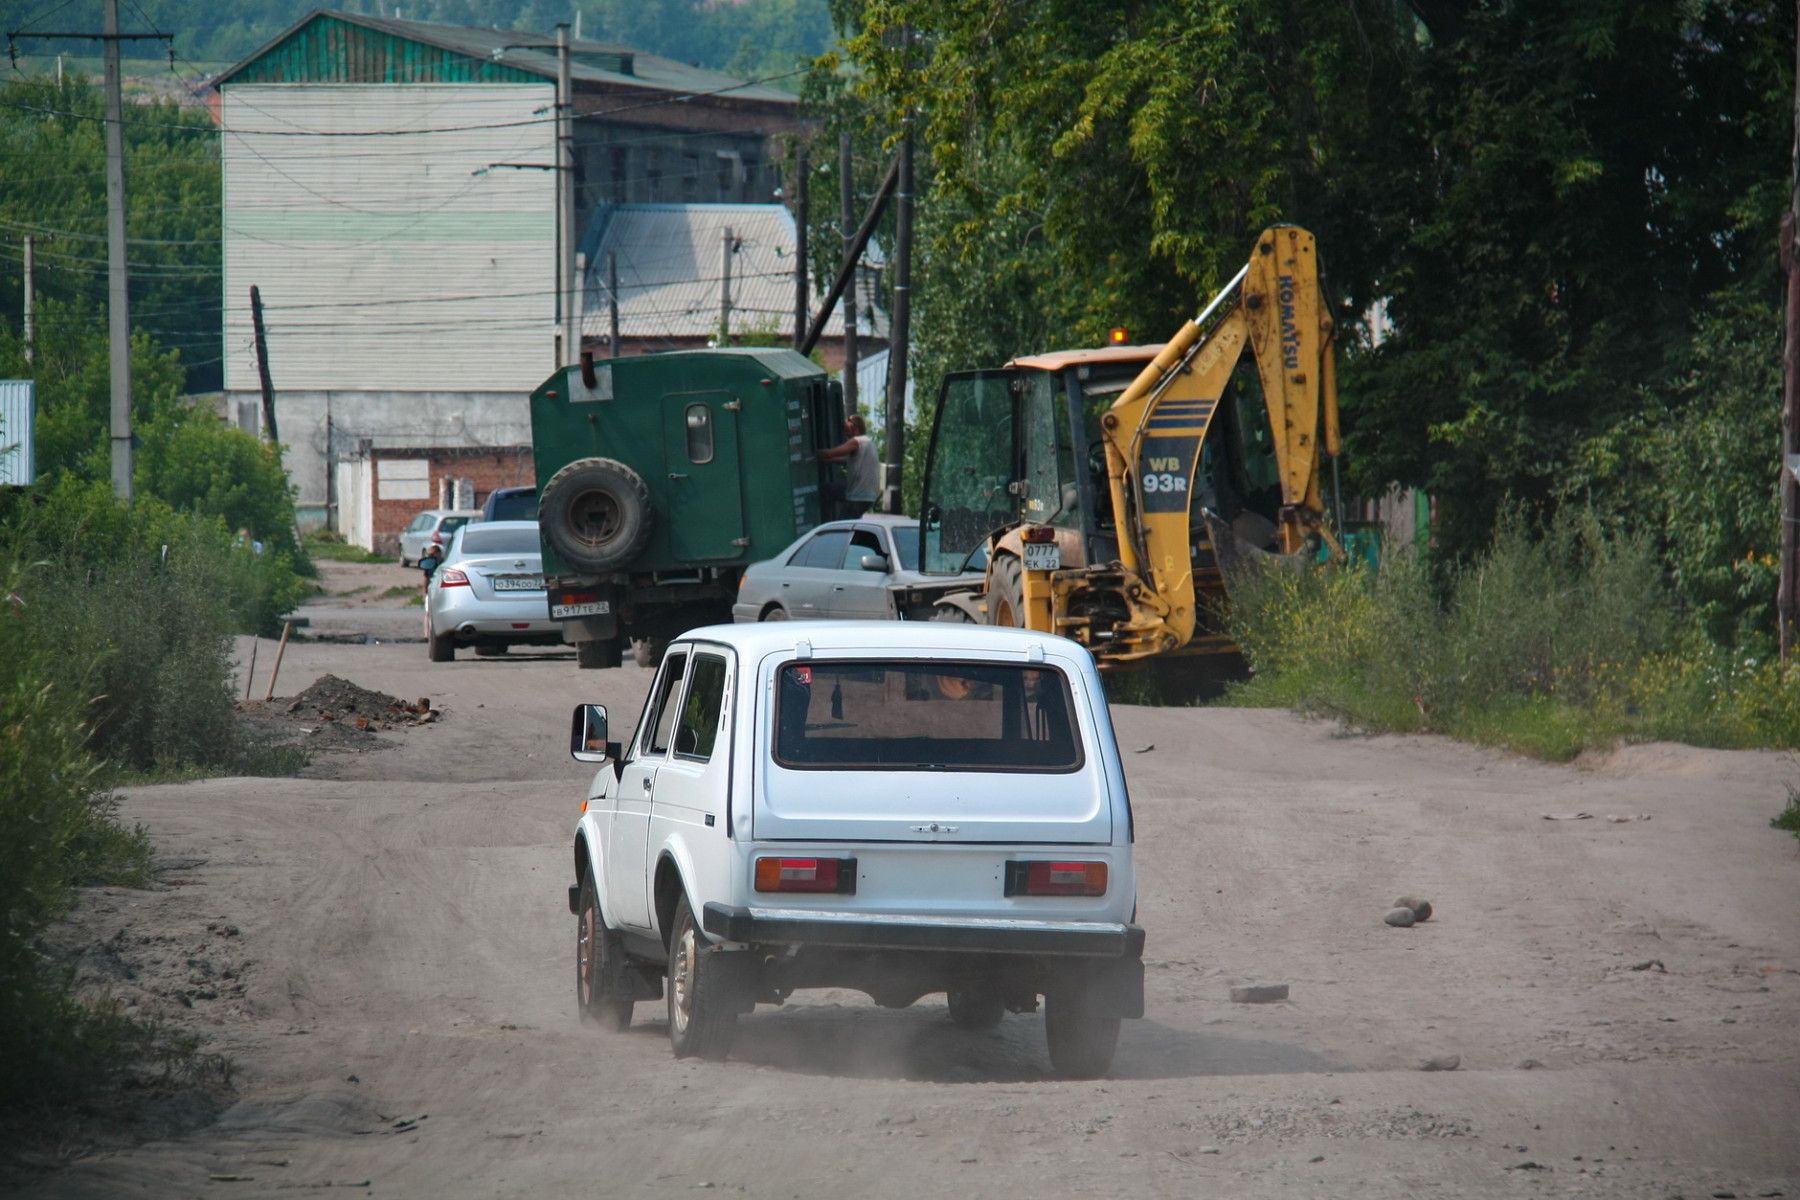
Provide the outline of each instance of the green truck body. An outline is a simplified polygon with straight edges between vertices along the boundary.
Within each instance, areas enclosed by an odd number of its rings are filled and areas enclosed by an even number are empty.
[[[614,666],[631,640],[657,645],[696,625],[728,620],[742,568],[773,555],[832,513],[826,495],[827,471],[816,452],[841,440],[842,391],[815,363],[789,349],[728,347],[586,362],[559,370],[535,390],[530,401],[546,589],[552,617],[563,622],[565,640],[577,645],[582,666]]]

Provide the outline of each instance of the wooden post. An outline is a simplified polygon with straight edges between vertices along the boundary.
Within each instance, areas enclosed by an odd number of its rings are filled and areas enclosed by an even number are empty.
[[[843,294],[844,350],[843,383],[846,416],[858,412],[858,359],[856,278],[854,265],[849,284]],[[839,156],[840,188],[840,226],[845,254],[852,251],[854,211],[854,194],[852,136],[847,132],[840,135]]]
[[[617,258],[616,251],[609,251],[607,264],[610,307],[609,336],[609,357],[620,357],[620,318],[618,292]]]
[[[910,275],[913,235],[913,136],[910,124],[899,146],[900,175],[896,191],[896,239],[886,406],[886,476],[882,512],[899,513],[902,507],[902,468],[905,432],[905,399],[910,322]]]
[[[293,625],[292,621],[285,621],[276,659],[273,665],[267,691],[265,695],[265,702],[271,700],[274,694],[277,680]]]
[[[34,296],[35,288],[35,237],[25,234],[23,246],[24,259],[23,264],[23,333],[25,362],[29,365],[35,362]]]
[[[719,346],[726,346],[730,344],[731,305],[731,265],[734,237],[732,228],[728,227],[723,230],[721,269],[720,315],[720,331]]]
[[[258,287],[253,284],[250,290],[255,353],[257,360],[265,435],[271,444],[279,445],[272,382],[269,364],[262,304]]]
[[[806,149],[802,146],[797,153],[795,204],[796,241],[795,258],[795,315],[794,343],[797,349],[805,340],[808,322],[807,281],[808,277],[809,159]]]
[[[246,702],[250,700],[251,696],[258,648],[260,643],[260,638],[253,636],[252,651],[247,671],[244,698]]]

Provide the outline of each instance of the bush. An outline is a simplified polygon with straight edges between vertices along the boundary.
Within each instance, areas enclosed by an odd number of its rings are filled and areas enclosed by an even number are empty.
[[[234,541],[221,520],[177,512],[157,500],[143,499],[128,509],[115,501],[104,484],[83,484],[68,477],[44,493],[28,493],[0,518],[0,564],[10,564],[20,605],[14,616],[29,643],[46,655],[58,677],[89,701],[89,750],[111,767],[130,771],[267,770],[281,766],[250,741],[233,715],[229,635],[234,631],[273,630],[303,587],[282,554],[258,554]]]
[[[1358,566],[1304,571],[1271,570],[1233,579],[1227,622],[1252,668],[1253,678],[1231,691],[1232,702],[1294,707],[1376,730],[1437,732],[1559,760],[1622,737],[1667,739],[1723,747],[1800,746],[1800,674],[1775,662],[1732,654],[1678,623],[1654,547],[1647,539],[1606,535],[1590,513],[1564,513],[1542,537],[1532,538],[1516,517],[1503,520],[1488,551],[1439,580],[1412,554],[1394,555],[1376,572]]]
[[[12,598],[0,605],[0,798],[0,913],[5,917],[0,940],[0,1027],[8,1032],[0,1042],[0,1105],[57,1094],[71,1082],[105,1066],[103,1048],[120,1030],[114,1018],[91,1014],[72,1001],[65,979],[47,966],[37,937],[66,906],[76,885],[96,883],[142,883],[149,875],[149,846],[141,830],[126,831],[117,824],[113,800],[100,786],[101,766],[88,749],[81,689],[69,686],[57,656],[44,650],[25,610]],[[17,567],[0,579],[9,598],[24,591]]]

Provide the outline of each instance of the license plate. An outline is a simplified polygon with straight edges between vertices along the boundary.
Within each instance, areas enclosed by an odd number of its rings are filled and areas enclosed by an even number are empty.
[[[495,591],[542,591],[544,586],[542,575],[530,575],[528,576],[495,576],[492,581]]]
[[[606,615],[610,613],[610,602],[604,600],[587,603],[560,605],[551,605],[551,615],[553,619],[564,619],[580,617]]]
[[[1055,543],[1028,543],[1023,544],[1023,565],[1025,570],[1042,571],[1053,571],[1060,570],[1060,547]]]

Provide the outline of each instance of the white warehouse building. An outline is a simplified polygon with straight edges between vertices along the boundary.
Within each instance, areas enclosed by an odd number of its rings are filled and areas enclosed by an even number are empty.
[[[216,79],[216,116],[222,128],[225,407],[241,426],[260,429],[263,409],[249,290],[259,289],[277,429],[304,526],[337,525],[337,462],[398,449],[465,451],[530,445],[528,395],[558,364],[556,171],[555,39],[541,34],[438,25],[319,10]],[[579,231],[597,204],[617,201],[625,175],[664,178],[656,147],[666,139],[689,154],[716,141],[733,163],[756,162],[756,170],[705,174],[706,195],[662,198],[741,202],[759,197],[775,177],[767,135],[791,126],[794,98],[615,46],[578,41],[573,49]],[[632,127],[602,116],[622,108],[632,112]],[[628,133],[633,158],[617,148]]]

